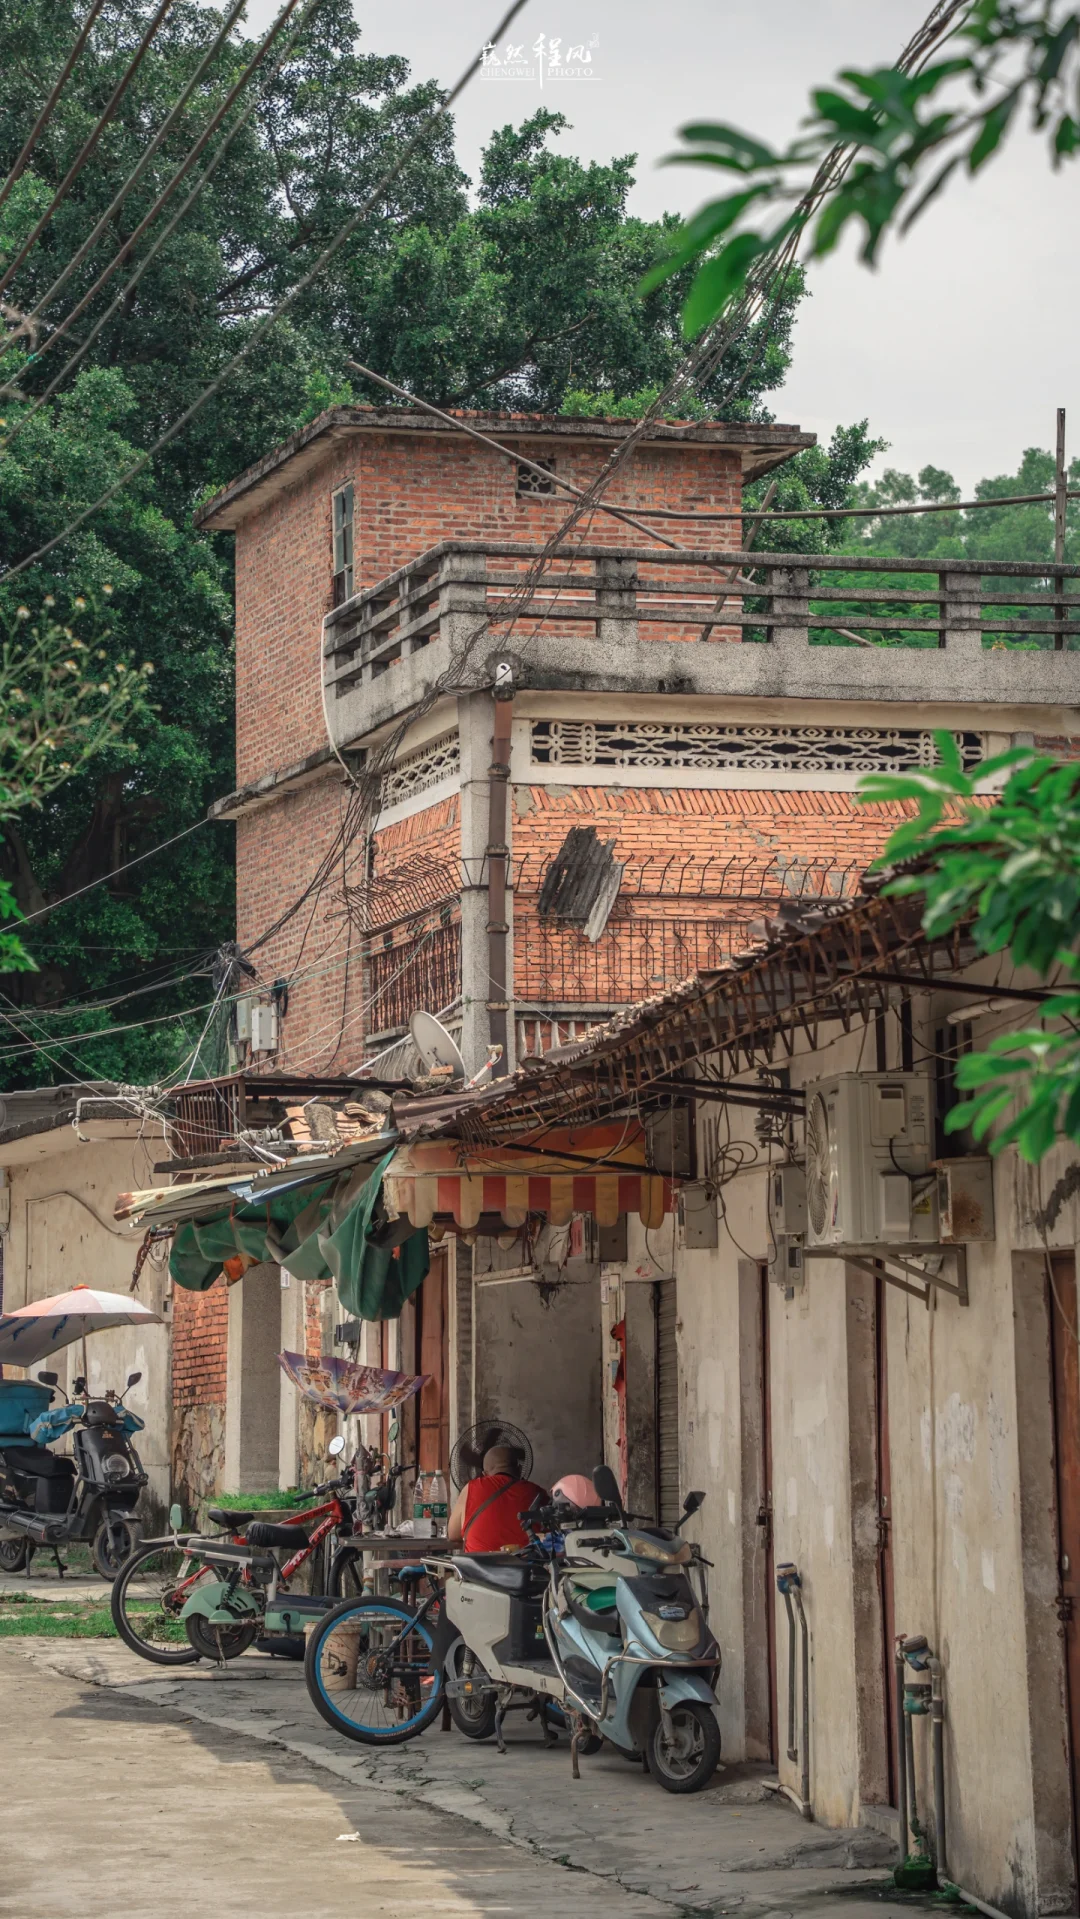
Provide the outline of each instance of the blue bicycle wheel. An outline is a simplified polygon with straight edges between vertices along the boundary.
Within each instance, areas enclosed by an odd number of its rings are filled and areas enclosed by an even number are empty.
[[[444,1676],[432,1668],[433,1626],[395,1599],[349,1599],[323,1616],[309,1635],[304,1674],[311,1699],[324,1721],[348,1738],[374,1745],[401,1743],[421,1733],[442,1708]]]

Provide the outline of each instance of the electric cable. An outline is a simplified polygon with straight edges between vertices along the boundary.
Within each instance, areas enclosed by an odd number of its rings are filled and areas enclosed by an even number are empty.
[[[135,76],[173,0],[161,1],[132,58],[102,113],[45,210],[0,279],[0,296],[5,292],[19,268],[65,198],[78,175],[89,158]]]
[[[38,349],[34,357],[35,365],[64,335],[125,261],[195,163],[239,95],[244,89],[300,0],[288,1],[232,88],[138,226],[82,298]],[[235,121],[188,196],[83,341],[25,413],[21,415],[3,441],[4,447],[11,443],[81,361],[108,322],[129,299],[140,279],[207,185],[232,143],[249,121],[259,104],[256,94]],[[272,72],[276,78],[323,0],[311,0],[300,23]],[[42,313],[77,261],[72,262],[40,303],[24,318],[30,323]]]
[[[0,208],[4,204],[24,170],[54,110],[64,86],[80,55],[91,30],[106,0],[92,0],[91,6],[70,53],[60,73],[44,103],[22,149],[0,189]]]
[[[344,222],[313,263],[282,299],[256,323],[245,341],[191,404],[101,495],[79,512],[65,527],[5,572],[2,578],[11,579],[42,559],[92,518],[149,465],[160,451],[174,440],[217,392],[235,369],[245,361],[263,337],[313,283],[375,207],[438,122],[442,120],[479,69],[482,56],[477,54],[442,102],[427,116],[362,202]],[[527,0],[513,0],[489,39],[499,39],[525,5]],[[171,0],[162,0],[159,15],[171,4]]]
[[[33,912],[21,917],[18,923],[20,927],[32,924],[41,919],[50,915],[63,906],[115,878],[122,873],[176,844],[207,824],[213,824],[208,815],[204,815],[190,825],[163,842],[141,854],[137,855],[85,885]]]

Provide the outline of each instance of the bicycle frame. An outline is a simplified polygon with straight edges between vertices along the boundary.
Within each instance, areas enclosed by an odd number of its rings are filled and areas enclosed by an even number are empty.
[[[308,1536],[308,1543],[287,1560],[277,1575],[276,1585],[285,1584],[314,1553],[322,1542],[346,1516],[346,1509],[336,1496],[328,1501],[293,1515],[281,1522],[284,1526],[302,1528],[309,1520],[321,1521]],[[172,1597],[185,1596],[201,1577],[205,1566],[199,1565],[194,1571],[180,1578],[172,1589]],[[194,1540],[206,1537],[195,1533],[174,1533],[159,1543],[174,1545],[178,1550],[186,1551]],[[229,1544],[247,1544],[242,1532],[236,1531],[228,1536]],[[243,1582],[250,1584],[250,1569],[244,1566],[239,1574]],[[213,1556],[204,1552],[200,1555],[204,1560]]]

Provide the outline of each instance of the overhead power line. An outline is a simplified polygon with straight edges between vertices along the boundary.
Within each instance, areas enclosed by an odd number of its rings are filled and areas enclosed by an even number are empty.
[[[257,109],[259,99],[254,95],[234,121],[195,185],[79,346],[25,413],[21,415],[0,445],[10,445],[85,356],[110,319],[129,300],[133,290],[213,176],[229,148]],[[299,0],[289,0],[227,97],[149,212],[88,292],[36,353],[37,360],[59,341],[124,261],[206,146],[207,142],[251,77]],[[271,73],[279,73],[323,0],[312,0]]]
[[[93,25],[106,1],[94,0],[89,12],[71,51],[51,91],[47,97],[22,149],[0,189],[0,207],[4,204],[12,190],[24,171],[41,135],[53,112],[68,78],[81,53]]]
[[[21,928],[49,916],[63,906],[117,877],[122,873],[169,848],[210,822],[208,816],[204,815],[198,820],[167,840],[141,854],[137,855],[103,875],[57,900],[21,918],[18,923]]]
[[[5,579],[14,577],[52,552],[122,491],[190,422],[215,395],[233,371],[244,362],[271,327],[287,312],[320,274],[377,205],[436,124],[445,116],[480,67],[481,56],[478,52],[444,100],[426,118],[358,208],[345,221],[309,269],[285,296],[257,323],[241,347],[185,411],[118,479],[47,542],[6,571]],[[527,0],[514,0],[487,40],[498,40],[525,5]],[[172,2],[163,0],[161,12]]]
[[[173,0],[161,0],[158,8],[104,110],[55,193],[52,200],[0,279],[0,296],[6,291],[14,276],[58,208],[66,197],[75,180],[97,145],[102,134],[135,76]]]
[[[1021,496],[869,507],[820,508],[769,510],[764,517],[764,522],[793,520],[853,518],[885,518],[916,514],[958,512],[1031,504],[1055,505],[1057,494],[1052,493]],[[645,519],[664,518],[709,522],[742,520],[753,508],[733,511],[686,509],[637,509]],[[1080,499],[1080,490],[1067,489],[1067,498]]]
[[[207,48],[176,101],[90,233],[67,262],[51,286],[26,316],[29,322],[39,318],[52,303],[106,230],[160,148],[186,106],[192,94],[224,43],[237,19],[244,10],[248,0],[234,0],[234,4],[214,39]],[[141,232],[163,202],[161,197],[137,231]],[[137,235],[133,235],[117,257],[117,264],[125,257]],[[174,175],[167,192],[172,190],[178,176]],[[206,137],[214,130],[212,121]]]

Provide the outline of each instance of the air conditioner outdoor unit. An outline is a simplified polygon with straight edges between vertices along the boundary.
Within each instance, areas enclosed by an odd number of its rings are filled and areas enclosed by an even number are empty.
[[[937,1243],[936,1177],[930,1171],[933,1117],[930,1080],[922,1074],[846,1074],[806,1085],[806,1243],[810,1246],[862,1247],[920,1242]]]

